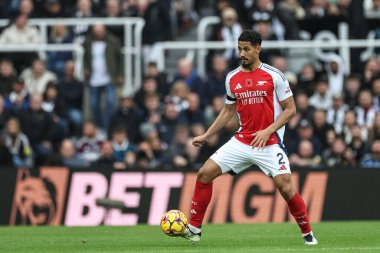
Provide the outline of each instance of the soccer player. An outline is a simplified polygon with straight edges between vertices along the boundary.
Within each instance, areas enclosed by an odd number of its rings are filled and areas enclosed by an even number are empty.
[[[257,165],[265,174],[272,177],[277,188],[287,203],[290,211],[299,226],[306,245],[314,245],[318,243],[312,232],[304,201],[294,189],[291,182],[291,173],[288,158],[282,142],[286,123],[295,115],[296,111],[293,95],[288,82],[283,74],[275,68],[263,63],[259,59],[262,39],[260,34],[251,30],[246,30],[238,37],[238,50],[242,65],[227,75],[225,84],[227,93],[224,107],[214,122],[204,134],[193,138],[193,145],[199,147],[206,143],[208,138],[224,127],[237,111],[241,126],[234,136],[210,157],[198,172],[192,202],[189,227],[181,236],[193,242],[198,242],[201,238],[201,227],[204,216],[212,195],[212,181],[224,173],[238,174],[253,164]]]

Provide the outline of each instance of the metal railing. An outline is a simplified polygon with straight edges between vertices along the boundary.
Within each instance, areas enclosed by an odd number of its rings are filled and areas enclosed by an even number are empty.
[[[348,40],[348,25],[342,22],[339,26],[339,35],[338,39],[332,32],[324,31],[315,40],[298,40],[276,41],[263,41],[262,46],[265,49],[314,49],[315,56],[322,57],[322,49],[337,49],[345,64],[347,70],[350,70],[350,48],[367,48],[367,51],[371,51],[376,47],[380,47],[380,40],[375,40],[373,36],[369,36],[368,39],[352,40]],[[223,49],[236,48],[237,46],[235,42],[215,41],[206,41],[206,30],[209,25],[217,23],[218,18],[208,17],[206,21],[202,23],[198,28],[198,41],[174,42],[161,42],[157,44],[158,56],[157,64],[160,70],[165,69],[165,50],[197,50],[197,70],[202,77],[206,77],[206,58],[208,49]]]
[[[197,30],[197,40],[201,42],[203,42],[207,40],[207,31],[211,25],[215,25],[220,23],[222,19],[218,16],[209,16],[201,19],[198,25]],[[206,48],[202,48],[197,51],[197,65],[199,73],[202,77],[206,76],[206,68],[205,64],[206,64],[205,58],[206,58],[208,52]]]
[[[142,30],[145,24],[144,18],[132,18],[128,17],[129,18],[66,18],[58,19],[60,18],[52,19],[30,19],[28,22],[29,25],[38,27],[41,38],[41,43],[34,46],[34,51],[38,51],[42,52],[46,50],[54,51],[53,48],[60,48],[64,49],[66,47],[46,47],[48,45],[48,27],[49,27],[59,24],[68,26],[87,25],[91,25],[99,23],[109,26],[124,26],[124,45],[122,53],[124,54],[124,75],[125,73],[124,93],[128,94],[132,94],[141,87],[142,59]],[[9,25],[9,20],[0,20],[0,28]],[[65,44],[65,46],[73,47],[78,46],[77,44]],[[17,51],[22,51],[22,49],[17,49]],[[28,52],[33,50],[24,50]],[[11,50],[5,49],[5,50],[10,51]],[[18,48],[15,44],[16,47],[14,49]]]
[[[32,45],[26,45],[12,44],[2,45],[0,48],[0,52],[16,52],[14,51],[23,52],[33,52],[38,51],[42,52],[51,51],[70,51],[74,52],[74,59],[76,63],[75,66],[75,75],[76,77],[80,77],[82,75],[84,50],[83,47],[77,44],[54,44],[38,43],[40,44]]]

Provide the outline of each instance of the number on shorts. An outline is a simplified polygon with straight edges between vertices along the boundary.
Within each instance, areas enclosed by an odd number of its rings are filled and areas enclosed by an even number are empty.
[[[283,161],[283,157],[284,158],[282,153],[278,153],[277,156],[278,158],[279,156],[279,165],[282,165],[286,163]]]

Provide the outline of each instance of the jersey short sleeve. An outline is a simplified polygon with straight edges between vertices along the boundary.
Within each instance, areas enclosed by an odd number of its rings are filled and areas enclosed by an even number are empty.
[[[232,76],[233,76],[231,71],[226,77],[225,82],[226,92],[226,96],[225,103],[228,104],[232,104],[236,103],[236,96],[231,92],[231,88],[230,81]]]
[[[285,77],[284,75],[280,75],[276,78],[275,83],[275,91],[279,101],[282,101],[292,96],[293,96],[289,83]]]

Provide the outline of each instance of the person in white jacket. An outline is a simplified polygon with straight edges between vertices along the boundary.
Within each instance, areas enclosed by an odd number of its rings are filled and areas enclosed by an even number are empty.
[[[14,19],[13,23],[3,31],[0,35],[0,45],[31,45],[40,43],[40,38],[39,31],[34,27],[28,25],[28,16],[24,14],[18,14]],[[37,57],[37,52],[10,52],[5,54],[6,57],[11,59],[18,72],[21,72],[21,70],[30,65],[32,60]]]

